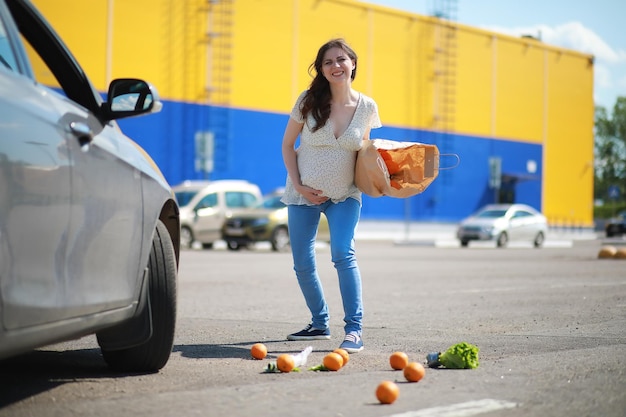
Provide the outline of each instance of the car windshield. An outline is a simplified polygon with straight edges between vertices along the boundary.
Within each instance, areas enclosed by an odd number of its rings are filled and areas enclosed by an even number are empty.
[[[175,195],[177,200],[180,207],[186,206],[197,193],[199,191],[193,190],[188,190],[184,191],[181,191],[175,192]]]
[[[493,209],[491,210],[486,210],[481,212],[476,215],[476,217],[481,218],[497,218],[505,216],[506,210],[497,209]]]
[[[269,209],[279,209],[285,207],[285,204],[280,201],[282,197],[282,196],[278,195],[277,196],[273,196],[265,198],[257,207],[258,208]]]

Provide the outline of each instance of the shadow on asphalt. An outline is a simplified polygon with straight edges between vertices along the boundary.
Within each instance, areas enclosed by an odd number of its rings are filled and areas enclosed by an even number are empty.
[[[38,350],[0,361],[0,408],[4,407],[50,390],[67,383],[72,383],[82,379],[114,378],[132,375],[140,375],[146,373],[120,373],[109,368],[102,357],[100,349],[82,349],[84,350],[52,351]]]
[[[247,342],[242,342],[231,344],[214,344],[216,345],[205,344],[178,345],[174,346],[173,352],[179,352],[183,357],[196,359],[225,358],[237,358],[246,359],[250,358],[250,346],[259,341],[251,341]],[[287,350],[278,352],[271,350],[269,344],[276,343],[285,343],[284,339],[279,340],[267,340],[262,342],[268,346],[268,357],[274,357],[284,353],[298,353],[302,350]]]
[[[0,361],[0,409],[48,391],[67,383],[72,383],[82,380],[105,378],[116,378],[140,375],[150,373],[124,373],[115,371],[108,367],[102,356],[100,348],[78,350],[56,351],[37,350]],[[179,352],[182,357],[199,359],[204,358],[250,358],[250,346],[258,341],[254,341],[225,345],[196,344],[192,345],[174,345],[173,353]],[[272,351],[267,355],[271,358],[281,353],[298,353],[299,350],[287,350],[279,352]],[[265,341],[266,344],[285,342],[281,339],[274,341]]]

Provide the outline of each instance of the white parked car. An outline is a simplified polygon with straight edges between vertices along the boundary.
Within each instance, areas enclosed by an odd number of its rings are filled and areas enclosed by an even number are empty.
[[[532,242],[535,247],[542,247],[548,231],[547,218],[535,209],[527,205],[521,204],[493,204],[484,207],[474,214],[461,222],[457,231],[457,237],[463,247],[467,247],[470,241],[474,240],[485,241],[494,240],[498,247],[506,247],[509,241],[523,241]]]
[[[223,222],[236,210],[254,207],[260,204],[262,200],[262,193],[257,185],[244,180],[237,180],[195,181],[191,180],[172,187],[180,207],[181,231],[181,248],[191,248],[195,241],[199,243],[204,247],[208,248],[212,247],[214,242],[221,239]]]

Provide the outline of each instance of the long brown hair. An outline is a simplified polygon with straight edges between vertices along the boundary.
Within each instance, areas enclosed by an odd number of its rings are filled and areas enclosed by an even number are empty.
[[[355,67],[352,71],[350,79],[355,80],[357,65],[357,56],[353,49],[346,43],[344,39],[338,38],[329,41],[320,47],[315,60],[309,67],[309,74],[314,77],[305,96],[301,110],[302,116],[306,119],[309,113],[311,113],[316,123],[312,128],[313,133],[323,127],[326,123],[330,115],[331,109],[331,98],[330,85],[327,79],[324,77],[322,68],[324,55],[330,48],[340,48],[347,54],[350,59],[354,61]],[[313,71],[315,71],[315,75],[313,76]]]

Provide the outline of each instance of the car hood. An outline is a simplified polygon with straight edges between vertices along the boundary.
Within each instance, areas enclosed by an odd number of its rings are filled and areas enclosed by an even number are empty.
[[[506,219],[504,217],[496,218],[483,218],[471,217],[461,222],[461,226],[467,227],[468,226],[476,226],[480,227],[497,226],[506,223]]]
[[[283,209],[272,209],[250,208],[247,209],[238,209],[232,211],[231,218],[235,217],[244,218],[254,218],[267,217],[271,214]]]

